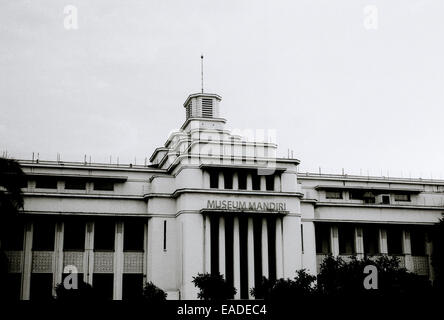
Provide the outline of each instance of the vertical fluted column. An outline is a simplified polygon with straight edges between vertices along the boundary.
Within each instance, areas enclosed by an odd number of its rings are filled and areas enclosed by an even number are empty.
[[[248,246],[247,248],[248,252],[248,287],[249,291],[248,293],[249,299],[252,299],[253,297],[250,292],[250,289],[254,288],[255,284],[255,268],[254,250],[254,231],[253,218],[249,216],[248,221],[248,240],[247,238]]]
[[[234,216],[233,223],[233,277],[233,284],[236,289],[236,292],[235,299],[240,299],[240,233],[239,218]]]
[[[93,280],[94,262],[94,222],[87,222],[85,228],[86,232],[85,233],[85,248],[84,255],[83,278],[84,282],[92,285]]]
[[[339,235],[338,226],[333,225],[333,226],[330,227],[330,244],[331,248],[330,248],[332,256],[339,256]]]
[[[261,176],[260,177],[260,190],[262,191],[266,191],[266,177],[267,176],[263,175]]]
[[[219,172],[218,179],[218,188],[220,189],[224,189],[225,187],[224,176],[223,172]]]
[[[123,261],[124,263],[123,246],[124,226],[123,222],[120,221],[116,223],[115,230],[115,241],[114,264],[114,275],[113,298],[115,300],[122,300],[122,293],[123,271]]]
[[[382,228],[380,228],[379,231],[379,253],[382,254],[388,254],[387,234],[387,230]]]
[[[246,177],[247,186],[247,190],[251,190],[250,191],[253,189],[252,174],[250,173],[248,173]]]
[[[283,277],[283,247],[282,226],[282,218],[277,216],[276,221],[276,230],[275,234],[276,240],[275,238],[276,252],[276,278],[278,279]]]
[[[221,216],[219,219],[219,273],[224,276],[226,280],[226,269],[225,240],[225,221],[224,217]]]
[[[52,293],[54,297],[56,294],[55,289],[58,284],[62,283],[63,265],[63,254],[64,222],[56,222],[55,225],[55,238],[54,245],[53,262],[52,266],[53,276],[53,280]]]
[[[413,264],[412,254],[411,249],[411,240],[410,231],[404,229],[402,232],[402,248],[404,256],[405,262],[405,267],[407,270],[412,272],[414,267]]]
[[[204,238],[205,258],[205,269],[204,267],[205,273],[211,273],[211,223],[210,218],[207,214],[204,219],[205,219],[205,223],[204,230],[205,234]]]
[[[261,250],[262,270],[262,275],[267,278],[269,278],[268,248],[268,233],[267,218],[262,218],[261,237]]]
[[[21,286],[21,300],[30,300],[30,288],[32,265],[32,256],[33,234],[33,224],[30,222],[26,222],[25,226],[24,239],[23,253],[22,260]]]
[[[364,246],[363,235],[363,231],[362,227],[355,227],[354,234],[355,245],[355,249],[357,257],[361,259],[364,258]]]
[[[281,191],[281,180],[280,176],[276,174],[274,180],[274,191]]]
[[[210,175],[208,171],[206,170],[204,170],[202,174],[203,174],[203,188],[206,189],[210,189]]]
[[[236,171],[233,175],[233,190],[238,190],[239,188],[239,181],[238,174]]]

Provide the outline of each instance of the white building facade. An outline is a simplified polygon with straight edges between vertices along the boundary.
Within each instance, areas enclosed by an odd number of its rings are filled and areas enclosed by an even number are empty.
[[[73,265],[83,280],[93,286],[105,299],[131,299],[144,283],[150,281],[167,292],[169,299],[197,299],[197,290],[191,281],[198,273],[221,273],[237,290],[236,298],[251,298],[250,291],[265,276],[269,278],[294,277],[295,271],[304,268],[314,275],[318,272],[319,265],[325,255],[358,256],[397,255],[407,269],[433,279],[430,256],[433,246],[429,236],[430,226],[439,221],[444,210],[444,181],[430,180],[298,173],[298,159],[276,158],[277,146],[272,143],[247,141],[225,129],[226,120],[220,117],[219,107],[221,99],[217,94],[191,94],[184,104],[186,119],[180,130],[172,133],[163,146],[153,152],[149,165],[128,165],[35,161],[20,161],[29,180],[23,188],[25,199],[24,211],[17,226],[11,226],[10,240],[3,244],[9,260],[9,272],[18,298],[26,300],[55,295],[54,287],[63,281],[65,267]]]

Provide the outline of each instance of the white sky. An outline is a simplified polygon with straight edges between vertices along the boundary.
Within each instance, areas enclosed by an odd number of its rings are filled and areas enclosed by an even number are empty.
[[[301,162],[301,171],[340,172],[343,167],[346,173],[364,174],[400,176],[444,177],[443,121],[444,117],[444,31],[444,1],[359,1],[355,0],[259,1],[195,1],[109,1],[31,1],[1,0],[0,8],[0,151],[7,150],[12,157],[31,159],[32,152],[40,152],[40,159],[55,160],[58,152],[63,160],[81,161],[85,153],[95,162],[106,162],[119,156],[121,162],[143,162],[156,147],[164,143],[170,131],[183,123],[185,114],[182,105],[188,94],[200,91],[200,53],[205,54],[205,91],[222,95],[221,113],[228,121],[228,128],[277,130],[277,141],[281,155],[286,156],[288,147]],[[378,30],[368,30],[363,26],[365,5],[376,5],[379,16]],[[64,29],[64,6],[70,4],[78,8],[78,30]]]

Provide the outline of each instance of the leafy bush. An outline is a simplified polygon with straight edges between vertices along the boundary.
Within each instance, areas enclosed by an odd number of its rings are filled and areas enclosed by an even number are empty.
[[[199,299],[204,300],[223,300],[232,299],[236,293],[236,289],[234,287],[227,283],[223,276],[219,274],[210,274],[206,273],[204,274],[198,274],[192,281],[196,287],[200,289],[198,296]]]
[[[63,284],[58,284],[55,289],[56,293],[56,299],[60,301],[89,301],[95,299],[96,296],[93,287],[89,284],[82,281],[79,281],[77,289],[66,289]]]
[[[302,269],[297,271],[294,279],[284,279],[270,280],[265,277],[263,277],[260,285],[252,289],[251,290],[251,294],[256,298],[274,301],[280,301],[314,295],[317,291],[316,284],[315,285],[316,278],[315,276],[307,273],[305,269]]]
[[[165,301],[167,296],[167,293],[166,293],[151,282],[147,282],[149,283],[146,283],[143,290],[143,294],[144,300],[150,303],[160,303]]]

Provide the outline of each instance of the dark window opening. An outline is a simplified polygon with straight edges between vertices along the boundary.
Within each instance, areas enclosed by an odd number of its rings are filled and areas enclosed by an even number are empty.
[[[266,177],[266,190],[269,191],[274,191],[274,184],[275,176],[273,175],[268,175],[264,176]]]
[[[340,199],[344,198],[342,196],[342,191],[326,191],[326,199]]]
[[[224,188],[227,189],[233,189],[233,176],[232,172],[224,172]]]
[[[425,245],[426,241],[425,233],[424,230],[418,229],[413,229],[410,234],[411,242],[411,249],[412,255],[417,256],[422,256],[426,255]]]
[[[387,229],[387,236],[388,254],[402,254],[402,243],[403,241],[402,232],[401,228],[397,227],[392,227]]]
[[[139,220],[129,221],[124,222],[124,251],[144,251],[144,225],[143,221]]]
[[[261,176],[260,176],[255,173],[256,174],[252,174],[252,189],[255,190],[260,190],[260,184],[261,184],[260,182]]]
[[[219,186],[219,176],[218,171],[214,170],[210,170],[209,172],[210,176],[210,188],[218,188]]]
[[[5,294],[6,293],[3,297],[6,301],[12,301],[16,302],[16,301],[20,300],[21,277],[21,273],[6,273],[4,276],[4,283],[2,283],[2,291],[3,289]]]
[[[330,226],[326,224],[321,223],[317,223],[316,225],[315,223],[315,230],[316,248],[316,252],[319,254],[326,254],[331,253],[330,238]]]
[[[53,285],[52,281],[53,276],[52,273],[31,273],[30,290],[30,300],[52,300],[52,293]]]
[[[247,177],[245,172],[239,172],[238,175],[238,186],[240,190],[246,190],[247,188]]]
[[[24,226],[22,221],[16,220],[11,222],[5,227],[2,226],[2,233],[3,233],[1,241],[2,249],[5,250],[22,250],[23,248]]]
[[[379,229],[375,226],[366,226],[363,230],[364,252],[365,254],[370,255],[375,255],[379,253]]]
[[[94,190],[103,191],[113,191],[114,189],[114,183],[110,181],[95,181],[94,184]]]
[[[54,250],[55,230],[55,223],[50,221],[37,221],[39,222],[34,222],[33,227],[33,251],[50,251]]]
[[[65,189],[72,190],[86,190],[86,181],[77,179],[74,179],[70,180],[66,180],[65,183]]]
[[[114,276],[111,272],[111,274],[102,274],[94,273],[93,276],[93,281],[94,295],[98,298],[102,300],[112,300],[113,298],[113,286]]]
[[[142,298],[143,296],[143,275],[141,274],[123,274],[122,285],[122,299],[125,300],[137,300]]]
[[[95,222],[94,229],[94,249],[97,251],[114,251],[115,233],[115,221],[111,219],[99,219]]]
[[[64,250],[84,250],[85,246],[85,221],[77,221],[69,220],[64,223],[64,247],[63,245]]]
[[[355,253],[355,243],[354,238],[355,238],[353,225],[343,224],[344,225],[339,225],[338,229],[339,237],[339,253],[345,255],[351,255]]]
[[[49,189],[57,189],[57,180],[56,178],[46,177],[36,178],[36,188]]]
[[[382,198],[382,204],[390,204],[390,196],[388,195],[383,195]]]
[[[411,201],[410,194],[395,194],[394,196],[394,200],[397,201]]]

